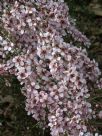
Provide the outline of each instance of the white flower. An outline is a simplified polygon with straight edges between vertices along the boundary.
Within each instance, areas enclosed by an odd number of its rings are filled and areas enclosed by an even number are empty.
[[[7,45],[7,41],[5,40],[4,39],[2,44],[4,44],[2,45]],[[8,46],[6,46],[6,47],[7,47]]]
[[[55,94],[55,92],[50,92],[50,96],[54,96]]]
[[[67,58],[68,61],[71,61],[71,55],[68,55]]]
[[[58,100],[59,98],[56,94],[54,97],[55,100]]]
[[[59,93],[59,95],[62,99],[64,96],[64,94],[63,93]]]
[[[21,34],[24,34],[24,30],[21,30]]]
[[[8,50],[8,46],[5,46],[4,49],[6,52]]]
[[[3,39],[0,35],[0,43]]]
[[[95,136],[99,136],[99,134],[97,133],[95,133]]]
[[[35,89],[40,89],[40,87],[37,83],[35,86]]]
[[[100,111],[98,115],[101,120],[102,117],[102,111]]]
[[[29,19],[26,20],[27,23],[30,23],[32,21],[30,17]]]

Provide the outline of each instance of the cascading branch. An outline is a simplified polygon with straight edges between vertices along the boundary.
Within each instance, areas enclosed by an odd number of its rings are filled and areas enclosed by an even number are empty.
[[[94,135],[91,128],[87,127],[87,121],[93,117],[94,112],[91,107],[91,104],[87,101],[94,86],[101,88],[102,86],[98,80],[101,73],[96,62],[88,58],[87,53],[85,49],[75,47],[70,40],[67,44],[64,40],[64,36],[71,35],[74,41],[78,41],[85,45],[89,45],[90,43],[88,39],[79,31],[76,28],[70,16],[68,7],[63,0],[30,0],[28,1],[25,0],[17,2],[17,0],[13,6],[13,3],[9,10],[4,10],[1,19],[5,30],[14,38],[14,43],[4,37],[0,36],[0,55],[2,59],[2,62],[0,66],[0,73],[5,75],[5,72],[9,74],[14,74],[23,86],[22,89],[23,94],[26,96],[26,106],[25,108],[29,115],[33,115],[31,116],[38,121],[42,122],[43,127],[50,127],[51,133],[52,136],[57,136],[66,134],[69,136],[92,136]]]

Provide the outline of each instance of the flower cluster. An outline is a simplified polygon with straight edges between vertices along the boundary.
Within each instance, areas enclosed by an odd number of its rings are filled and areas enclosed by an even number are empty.
[[[4,39],[1,35],[0,38],[0,54],[3,60],[0,68],[4,72],[6,71],[11,74],[14,74],[23,86],[22,92],[26,97],[26,106],[25,108],[28,113],[28,115],[32,115],[33,118],[43,123],[44,127],[50,127],[51,133],[52,136],[57,136],[67,134],[71,136],[94,136],[88,129],[86,124],[88,120],[92,118],[93,112],[90,104],[87,100],[90,96],[90,91],[92,91],[92,84],[100,86],[98,80],[101,73],[98,68],[98,64],[94,60],[90,60],[85,49],[75,47],[71,42],[67,43],[64,40],[64,36],[71,35],[74,41],[78,41],[86,45],[90,44],[89,40],[82,33],[76,29],[75,25],[70,16],[68,7],[63,0],[57,0],[59,1],[51,0],[31,0],[27,1],[23,0],[15,3],[10,10],[3,10],[2,20],[4,27],[14,39],[14,43]],[[11,56],[8,58],[8,54]]]

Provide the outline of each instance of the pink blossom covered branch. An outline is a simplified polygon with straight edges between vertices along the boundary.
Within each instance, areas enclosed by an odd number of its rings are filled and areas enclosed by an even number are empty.
[[[16,1],[9,11],[5,10],[3,11],[2,20],[4,27],[15,40],[14,43],[3,39],[1,35],[0,40],[1,50],[1,56],[3,60],[0,67],[4,67],[4,70],[9,72],[10,74],[14,74],[23,86],[22,91],[26,98],[26,106],[25,108],[28,113],[28,115],[32,115],[33,118],[43,123],[43,127],[50,127],[51,133],[52,136],[57,136],[67,134],[70,136],[94,136],[93,132],[91,132],[87,126],[87,121],[93,117],[94,112],[92,109],[91,105],[88,101],[88,99],[92,90],[90,87],[90,83],[92,83],[98,87],[99,87],[99,83],[98,79],[101,74],[98,65],[95,61],[88,58],[87,53],[85,49],[78,48],[71,44],[70,41],[67,44],[64,40],[63,36],[71,35],[74,39],[84,44],[90,44],[89,40],[79,31],[77,30],[75,26],[71,23],[70,18],[68,6],[61,0],[57,1],[51,0],[39,0],[33,1],[25,1],[21,3]],[[9,58],[6,56],[10,54]]]

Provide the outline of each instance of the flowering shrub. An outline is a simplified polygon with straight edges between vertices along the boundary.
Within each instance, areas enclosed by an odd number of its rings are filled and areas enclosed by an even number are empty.
[[[24,1],[15,2],[8,10],[4,10],[2,15],[1,20],[6,31],[11,35],[12,39],[6,39],[2,36],[0,36],[0,54],[2,61],[0,67],[0,74],[12,74],[16,76],[22,86],[22,92],[26,97],[26,106],[25,108],[28,113],[28,115],[32,115],[33,118],[42,123],[44,128],[50,127],[51,133],[52,136],[57,136],[66,134],[70,136],[93,136],[91,129],[87,127],[87,121],[93,118],[94,112],[92,109],[91,104],[87,101],[90,96],[90,91],[93,91],[93,88],[102,88],[102,83],[101,85],[102,80],[99,80],[101,73],[95,60],[90,60],[85,49],[79,48],[74,46],[71,40],[66,43],[64,39],[65,36],[69,35],[74,39],[72,40],[78,41],[84,45],[89,46],[90,42],[81,32],[76,29],[74,21],[70,18],[68,6],[61,0],[56,1],[54,0],[31,0],[27,1],[23,0]]]

